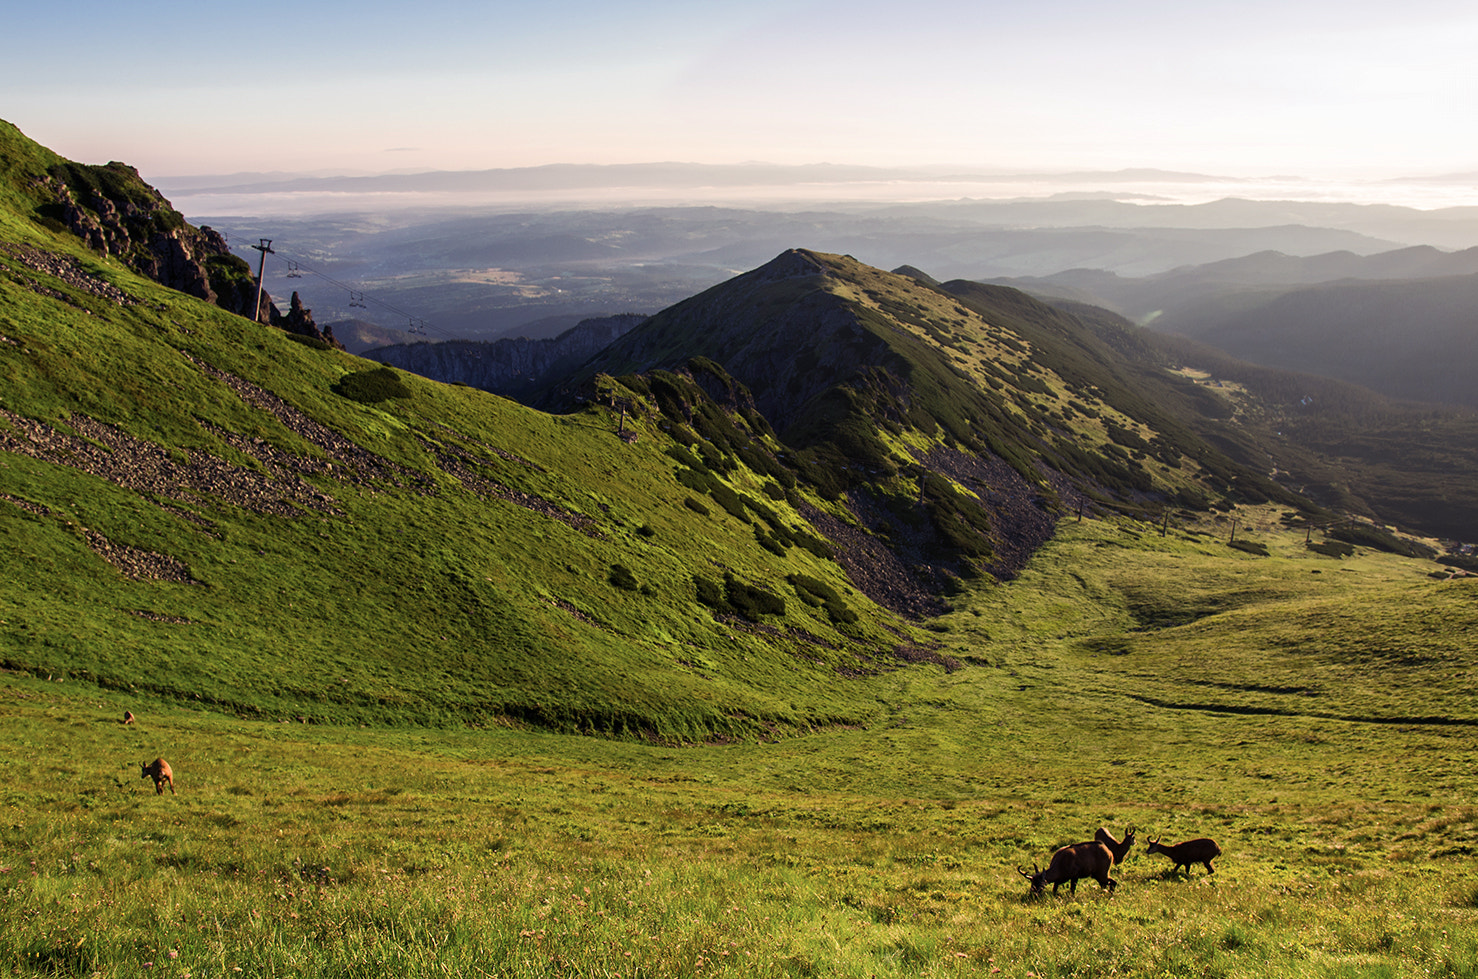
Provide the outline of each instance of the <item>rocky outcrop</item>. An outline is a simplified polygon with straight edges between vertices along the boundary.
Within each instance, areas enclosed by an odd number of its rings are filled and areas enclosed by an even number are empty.
[[[314,321],[311,312],[303,306],[299,295],[295,290],[291,297],[289,311],[286,315],[279,314],[274,305],[270,311],[270,323],[286,332],[324,342],[339,349],[345,349],[334,336],[331,327],[320,330]]]
[[[390,346],[367,351],[363,356],[439,381],[464,384],[516,399],[540,388],[548,379],[561,377],[645,321],[647,317],[635,313],[586,319],[557,337],[545,339],[516,338],[491,341],[457,341]]]
[[[102,255],[118,258],[136,271],[164,285],[212,303],[238,315],[269,322],[275,313],[265,295],[253,316],[258,294],[254,276],[247,262],[232,254],[225,237],[208,226],[192,227],[157,190],[145,183],[134,168],[118,162],[95,167],[68,162],[53,167],[39,182],[39,188],[50,200],[37,210],[41,217],[56,222]]]

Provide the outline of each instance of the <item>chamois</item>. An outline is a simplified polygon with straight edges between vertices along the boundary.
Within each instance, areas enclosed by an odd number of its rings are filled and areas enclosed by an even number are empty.
[[[135,721],[135,717],[132,712],[126,710],[123,717],[121,724],[126,725],[132,725]]]
[[[1126,830],[1123,841],[1116,840],[1106,828],[1100,827],[1095,834],[1094,840],[1108,847],[1113,856],[1113,865],[1120,865],[1135,841],[1135,828],[1131,824]]]
[[[1052,884],[1054,895],[1058,892],[1059,885],[1065,882],[1070,884],[1070,893],[1075,894],[1077,880],[1084,878],[1096,879],[1102,888],[1112,891],[1118,883],[1108,875],[1114,863],[1113,855],[1107,846],[1097,841],[1090,841],[1062,847],[1054,852],[1047,870],[1042,871],[1034,864],[1031,873],[1020,867],[1017,871],[1030,881],[1032,894],[1042,894],[1046,884]]]
[[[156,794],[162,795],[164,784],[168,783],[171,793],[176,795],[171,766],[160,756],[149,764],[141,764],[141,778],[153,778],[156,788]]]
[[[1211,861],[1221,855],[1221,848],[1210,838],[1198,838],[1175,844],[1164,844],[1158,839],[1151,838],[1148,842],[1146,853],[1162,853],[1173,861],[1172,873],[1176,873],[1183,865],[1189,877],[1192,863],[1204,864],[1209,874],[1215,872]]]

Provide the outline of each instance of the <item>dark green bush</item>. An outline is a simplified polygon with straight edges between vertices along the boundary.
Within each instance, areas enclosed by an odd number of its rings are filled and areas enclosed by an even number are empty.
[[[834,552],[830,545],[825,541],[819,538],[800,531],[793,531],[791,537],[794,544],[802,548],[822,560],[834,560]]]
[[[764,548],[777,556],[782,557],[786,556],[786,541],[779,536],[770,534],[762,524],[757,523],[753,526],[757,543]]]
[[[332,390],[341,396],[363,403],[376,403],[391,399],[410,397],[411,391],[403,384],[396,370],[387,366],[353,373],[346,375],[333,385]]]
[[[761,615],[785,615],[785,599],[760,587],[748,585],[740,581],[731,573],[726,572],[723,585],[695,574],[694,579],[697,601],[720,614],[736,614],[756,622]]]
[[[301,334],[289,333],[286,335],[293,341],[315,350],[325,351],[333,349],[332,345],[322,339]]]
[[[1238,539],[1230,541],[1228,546],[1241,551],[1259,556],[1270,556],[1270,553],[1264,543],[1242,539]]]
[[[696,600],[701,604],[721,613],[732,613],[733,609],[725,599],[722,585],[710,579],[695,575],[694,580],[696,591]]]
[[[743,497],[727,485],[715,479],[709,487],[709,491],[715,501],[725,510],[737,519],[746,523],[750,522]]]
[[[711,512],[703,503],[692,497],[686,497],[683,502],[685,507],[702,516],[708,516]]]
[[[674,475],[678,482],[690,489],[700,492],[707,493],[716,481],[705,469],[701,470],[684,468],[676,471]]]
[[[1355,551],[1354,545],[1345,542],[1334,540],[1317,541],[1311,541],[1306,544],[1307,549],[1319,554],[1337,558],[1341,558],[1353,555]]]
[[[816,579],[801,574],[792,574],[786,578],[803,602],[813,607],[824,607],[830,619],[837,625],[848,624],[858,621],[859,615],[849,608],[841,597],[831,587]]]
[[[706,466],[697,456],[682,445],[675,445],[668,448],[665,453],[669,457],[690,468],[696,470],[706,471]]]
[[[752,620],[757,620],[760,615],[784,616],[786,607],[785,601],[782,597],[757,586],[752,586],[740,581],[730,573],[725,573],[725,596],[730,605],[741,615]]]
[[[620,564],[613,564],[608,575],[608,580],[612,585],[626,590],[635,591],[640,589],[639,583],[630,569]]]

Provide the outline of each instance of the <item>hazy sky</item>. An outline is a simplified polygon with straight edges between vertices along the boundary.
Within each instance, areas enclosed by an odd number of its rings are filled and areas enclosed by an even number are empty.
[[[1478,5],[1469,0],[1128,0],[1116,4],[1089,0],[746,0],[596,0],[240,3],[13,3],[2,17],[7,56],[0,64],[0,115],[58,153],[89,164],[120,158],[146,176],[276,170],[484,169],[562,162],[770,162],[1065,169],[1146,166],[1240,175],[1321,174],[1425,175],[1478,170]]]

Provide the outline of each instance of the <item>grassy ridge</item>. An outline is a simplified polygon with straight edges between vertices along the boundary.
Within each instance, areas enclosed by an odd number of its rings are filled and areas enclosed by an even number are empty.
[[[36,675],[64,675],[206,703],[243,716],[305,716],[321,722],[480,724],[525,720],[561,729],[685,740],[856,721],[876,708],[836,673],[883,669],[909,629],[852,589],[833,561],[800,547],[771,551],[759,545],[750,516],[691,509],[655,411],[626,420],[634,441],[616,438],[618,421],[606,407],[556,418],[471,390],[400,376],[408,396],[367,404],[340,394],[343,382],[372,366],[339,352],[318,350],[155,285],[7,215],[12,238],[74,267],[67,276],[32,267],[22,252],[0,250],[0,405],[8,451],[0,462],[1,575],[22,587],[0,589],[0,663]],[[755,624],[722,622],[696,600],[695,568],[789,595],[784,613]],[[133,579],[102,558],[97,542],[172,561],[182,580]],[[827,583],[858,617],[840,625],[785,584],[793,575]],[[757,500],[767,477],[738,465],[724,484]],[[784,499],[765,504],[781,525],[807,526]],[[94,290],[102,282],[123,290],[124,304]],[[627,569],[633,589],[612,584],[617,566]],[[159,479],[140,477],[137,459],[156,467]]]
[[[1469,803],[1478,781],[1466,759],[1472,738],[1472,721],[1471,658],[1452,637],[1473,626],[1473,584],[1426,579],[1427,563],[1368,553],[1337,561],[1301,550],[1301,535],[1259,532],[1274,556],[1258,559],[1227,548],[1217,529],[1146,536],[1132,524],[1074,523],[1013,584],[976,595],[936,626],[964,669],[915,668],[866,680],[888,711],[875,724],[779,741],[681,749],[525,731],[378,730],[246,722],[76,683],[7,677],[0,735],[7,821],[0,833],[0,960],[11,974],[246,974],[737,975],[1143,975],[1472,976],[1478,968],[1478,813]],[[1308,610],[1344,598],[1402,609],[1381,624],[1388,641],[1418,654],[1365,716],[1334,720],[1287,684],[1288,644],[1268,641]],[[1119,890],[1027,901],[1017,865],[1043,862],[1053,846],[1132,822],[1142,841],[1118,871]],[[1226,851],[1215,876],[1174,877],[1142,840],[1157,836],[1213,835]],[[1329,627],[1312,686],[1360,685],[1374,665],[1344,655],[1355,641]],[[175,764],[181,795],[156,797],[133,766],[162,752]],[[1160,601],[1159,584],[1189,578],[1184,594]],[[1379,723],[1399,713],[1428,715],[1429,723]],[[126,706],[140,715],[135,727],[116,723]],[[1094,648],[1112,636],[1128,643],[1123,651]]]

